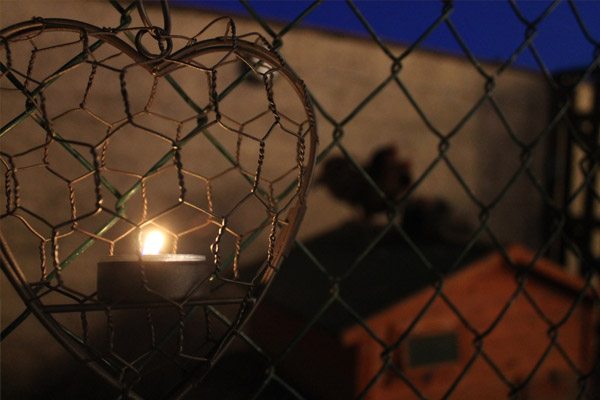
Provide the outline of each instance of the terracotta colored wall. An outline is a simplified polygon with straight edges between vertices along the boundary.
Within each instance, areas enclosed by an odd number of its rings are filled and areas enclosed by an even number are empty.
[[[527,378],[549,346],[549,324],[538,316],[534,306],[526,299],[526,295],[537,304],[550,321],[557,323],[566,315],[575,296],[532,277],[526,282],[524,291],[515,299],[501,319],[481,341],[481,349],[513,384]],[[425,315],[414,327],[414,334],[451,330],[459,333],[459,361],[455,363],[442,363],[437,367],[406,368],[406,363],[401,367],[409,380],[428,398],[440,398],[449,390],[454,381],[470,363],[469,368],[450,398],[476,398],[495,399],[506,398],[509,388],[477,352],[475,337],[453,312],[442,298],[438,297]],[[517,287],[514,272],[497,263],[498,258],[492,258],[446,281],[442,292],[476,331],[483,333],[491,327]],[[535,399],[574,398],[577,389],[574,372],[556,347],[548,351],[541,368],[533,376],[527,394]],[[591,319],[591,310],[588,305],[579,304],[565,324],[558,329],[557,342],[577,368],[585,369],[594,353],[591,341],[592,329],[588,323]],[[432,296],[434,290],[428,289],[406,302],[390,309],[371,319],[368,324],[391,343],[401,335]],[[362,349],[357,371],[357,391],[362,390],[384,363],[379,355],[384,350],[366,336],[358,327],[346,336],[348,343],[359,342]],[[389,371],[370,393],[369,399],[408,399],[417,398],[407,384]],[[393,358],[397,362],[406,358],[406,340]],[[588,336],[582,337],[584,330]]]

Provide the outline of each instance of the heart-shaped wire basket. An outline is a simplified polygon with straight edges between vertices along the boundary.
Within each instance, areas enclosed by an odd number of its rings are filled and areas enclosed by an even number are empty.
[[[2,269],[28,308],[67,350],[115,386],[125,398],[181,398],[200,381],[236,335],[265,292],[296,235],[304,211],[307,190],[314,165],[317,140],[314,113],[304,84],[262,37],[256,34],[237,35],[233,21],[227,18],[216,20],[194,37],[171,36],[170,29],[152,27],[107,29],[72,20],[38,18],[0,30],[0,81],[3,107],[0,136],[0,155],[4,192],[1,216]],[[197,263],[171,283],[182,262],[154,262],[141,254],[140,239],[151,229],[163,231],[168,254],[196,254]],[[200,41],[201,35],[223,23],[225,34]],[[121,274],[124,265],[110,260],[128,260],[129,274]],[[103,263],[111,265],[112,272],[98,271]]]

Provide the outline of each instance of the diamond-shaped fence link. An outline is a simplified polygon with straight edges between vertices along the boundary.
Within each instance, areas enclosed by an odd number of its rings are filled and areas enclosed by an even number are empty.
[[[247,12],[244,23],[264,33],[255,43],[280,53],[289,68],[305,80],[319,130],[318,175],[308,202],[307,220],[269,290],[244,327],[231,322],[232,309],[205,306],[194,329],[204,332],[190,343],[191,354],[183,351],[186,314],[178,302],[174,344],[178,352],[156,343],[152,307],[143,315],[152,343],[146,355],[130,361],[111,351],[111,364],[120,365],[121,398],[143,379],[143,396],[168,399],[174,392],[163,389],[189,380],[190,364],[209,360],[214,332],[229,328],[232,345],[182,396],[186,398],[295,399],[559,399],[594,399],[600,397],[598,302],[599,243],[598,176],[600,117],[600,43],[574,1],[548,1],[532,16],[517,1],[506,2],[523,37],[503,59],[495,63],[480,62],[453,16],[459,6],[444,0],[412,42],[404,46],[387,43],[361,10],[361,2],[347,1],[337,9],[360,23],[367,37],[353,40],[302,27],[303,20],[328,2],[298,5],[298,14],[287,24],[273,23],[248,1],[241,2]],[[280,97],[278,74],[267,71],[248,52],[242,67],[222,54],[211,65],[190,65],[206,75],[205,90],[189,84],[187,76],[167,75],[170,93],[161,95],[157,78],[145,86],[144,104],[133,106],[143,85],[131,83],[118,54],[98,53],[84,35],[58,45],[85,48],[90,55],[81,103],[62,113],[52,113],[34,73],[45,53],[57,49],[28,38],[26,63],[21,67],[3,66],[3,80],[18,87],[13,92],[36,113],[1,119],[7,138],[13,126],[31,123],[28,133],[60,131],[60,120],[75,113],[86,132],[45,135],[27,149],[2,149],[5,195],[4,220],[17,218],[38,240],[39,297],[57,293],[83,304],[90,299],[61,280],[63,265],[76,260],[87,248],[77,248],[65,260],[58,255],[59,242],[78,235],[105,243],[110,254],[146,221],[164,228],[161,217],[177,212],[182,225],[169,232],[174,253],[184,245],[182,239],[212,225],[214,266],[232,265],[223,283],[255,282],[256,252],[244,259],[243,239],[261,237],[270,261],[278,227],[286,223],[278,214],[296,200],[306,165],[304,143],[312,112],[300,119]],[[565,8],[592,56],[588,65],[558,75],[550,71],[535,41],[559,6]],[[65,208],[35,212],[26,203],[28,178],[62,187]],[[111,72],[123,103],[101,116],[92,103],[95,83]],[[184,148],[202,132],[202,145],[216,149],[226,163],[196,160],[203,173],[189,169]],[[94,192],[95,205],[112,194],[117,204],[102,206],[108,221],[92,221],[96,211],[80,212],[77,186]],[[178,36],[177,17],[147,34],[161,33],[155,53],[168,52],[173,40],[201,40],[201,36]],[[453,59],[421,49],[430,37],[442,34],[451,37],[463,54]],[[111,1],[125,41],[141,41],[128,28],[138,3]],[[275,125],[293,150],[290,154],[269,154],[269,139]],[[252,197],[263,214],[244,213],[240,230],[232,227],[234,214]],[[10,340],[29,317],[29,308],[3,327],[3,339]],[[152,209],[153,183],[165,186],[170,173],[173,199],[157,197],[158,211]],[[181,199],[194,190],[205,192],[205,204],[190,204],[190,213],[182,212]],[[95,339],[94,324],[83,311],[79,320],[82,342]],[[174,113],[174,117],[153,111],[153,102],[162,95],[172,100]],[[50,156],[65,150],[76,163],[55,171]],[[217,191],[233,172],[238,179],[223,185],[242,185],[252,196]],[[169,366],[160,380],[147,367],[149,354]],[[139,192],[138,219],[121,213],[120,208]],[[140,171],[123,170],[118,160],[136,156]],[[522,71],[517,62],[526,56],[534,60],[536,71]],[[112,349],[116,322],[109,308],[106,319]],[[253,96],[259,87],[268,98],[263,110]],[[235,37],[234,26],[224,19],[225,35]],[[22,178],[29,170],[44,170],[45,176]],[[146,7],[156,14],[142,22],[158,21],[159,7]],[[160,149],[163,143],[168,147],[149,157],[142,149]],[[228,143],[219,128],[234,133]],[[34,164],[27,157],[39,153],[42,160]],[[229,213],[216,207],[230,200]],[[48,305],[46,312],[59,312],[61,306]],[[137,133],[144,145],[132,148]],[[238,104],[227,100],[237,96],[244,99]],[[5,44],[5,59],[14,56]],[[406,2],[406,13],[418,5]],[[135,188],[130,195],[118,187]],[[152,380],[172,382],[162,386]]]

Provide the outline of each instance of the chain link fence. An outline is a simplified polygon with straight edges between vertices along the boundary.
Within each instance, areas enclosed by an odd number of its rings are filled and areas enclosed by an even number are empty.
[[[600,129],[600,42],[591,32],[576,2],[548,2],[531,16],[515,1],[506,2],[523,35],[513,52],[497,63],[479,61],[453,18],[458,6],[451,2],[441,2],[413,43],[403,46],[384,41],[361,9],[361,3],[349,1],[337,6],[362,25],[367,36],[359,39],[323,33],[301,26],[305,18],[328,4],[315,0],[286,24],[272,22],[255,9],[252,2],[241,1],[247,13],[241,25],[259,27],[266,40],[307,84],[319,130],[319,146],[315,179],[304,226],[262,302],[243,327],[228,322],[233,343],[185,398],[271,399],[354,398],[379,399],[552,399],[596,398],[599,394],[597,305],[598,261],[598,137]],[[547,66],[535,40],[558,7],[566,8],[593,57],[578,70],[554,75]],[[434,35],[449,35],[463,51],[459,57],[443,56],[420,49]],[[111,1],[115,20],[126,26],[135,15],[135,3]],[[30,313],[25,311],[3,327],[3,339],[15,336]],[[247,70],[239,70],[229,89],[254,90]],[[235,278],[251,279],[254,256],[234,268]],[[521,57],[532,57],[538,68],[525,72],[515,65]],[[196,93],[179,86],[175,94],[185,101],[198,98]],[[245,177],[256,184],[260,172],[246,171]],[[177,34],[179,11],[173,11],[173,35]],[[178,365],[183,372],[168,379],[188,379],[186,367]],[[77,396],[92,398],[87,387],[78,389]],[[6,183],[15,168],[5,164]],[[292,157],[299,162],[293,171],[303,170],[303,158]],[[148,7],[158,21],[159,7]],[[268,75],[266,88],[279,78]],[[406,13],[419,4],[406,3]],[[217,309],[212,315],[227,320]],[[218,134],[211,136],[219,148]]]
[[[595,397],[591,376],[597,363],[592,355],[585,367],[564,347],[568,321],[574,318],[596,276],[597,256],[593,254],[590,235],[594,235],[596,192],[596,158],[598,139],[598,108],[597,57],[578,71],[569,74],[570,82],[550,73],[536,47],[535,38],[559,2],[551,2],[535,16],[526,16],[516,2],[507,3],[522,26],[523,40],[505,60],[493,66],[483,65],[469,48],[453,18],[455,7],[451,2],[442,3],[416,41],[400,51],[385,44],[357,4],[349,1],[346,5],[388,61],[389,74],[348,113],[338,118],[335,108],[321,105],[318,94],[312,93],[319,115],[327,122],[320,125],[321,161],[338,154],[352,165],[372,192],[389,201],[387,221],[376,228],[344,228],[308,241],[300,241],[266,302],[263,323],[271,329],[270,333],[261,332],[262,345],[273,351],[266,356],[269,373],[258,393],[272,386],[283,389],[291,398],[569,398]],[[399,198],[390,199],[384,178],[357,159],[347,147],[353,135],[369,135],[373,133],[353,131],[352,125],[390,86],[399,90],[408,102],[401,105],[414,109],[433,138],[437,154],[428,166],[414,176],[410,186]],[[433,110],[424,108],[418,94],[411,90],[406,67],[423,41],[442,30],[457,41],[471,69],[481,77],[479,97],[474,98],[469,108],[456,116],[457,124],[440,129]],[[509,179],[502,183],[490,170],[487,178],[496,189],[495,197],[482,199],[452,156],[470,120],[477,118],[490,105],[501,128],[497,132],[516,145],[510,150],[520,158]],[[478,222],[450,249],[443,247],[447,240],[437,238],[434,245],[406,220],[418,214],[417,224],[444,224],[441,219],[426,218],[435,213],[432,206],[422,213],[414,212],[418,190],[441,168],[446,168],[468,199],[463,200],[475,206]],[[498,90],[504,76],[526,52],[535,59],[539,73],[554,104],[543,125],[525,139],[511,121],[512,117],[500,103]],[[545,212],[545,225],[540,231],[533,251],[523,258],[516,249],[506,247],[514,239],[497,234],[492,218],[509,191],[525,179],[527,198]],[[585,283],[572,293],[567,307],[554,316],[528,284],[546,256],[576,266]],[[515,275],[511,290],[499,295],[491,288],[480,298],[467,282],[451,281],[452,272],[488,251],[495,251],[508,265],[526,265],[525,269]],[[282,29],[272,28],[248,3],[244,5],[285,53],[285,35],[320,4],[315,3]],[[575,22],[588,42],[591,52],[597,51],[598,41],[592,37],[574,2],[567,2]],[[544,321],[539,328],[531,321],[511,321],[511,308],[522,302],[532,307],[530,318]],[[452,354],[446,333],[452,329],[467,337],[468,345],[459,346],[467,355]],[[577,90],[586,85],[593,87],[592,104],[582,112],[576,110]],[[514,366],[502,360],[500,352],[528,354],[527,367],[516,372]],[[395,300],[413,308],[412,313],[379,310],[391,300],[384,297],[395,290]],[[527,350],[533,345],[519,327],[520,323],[528,325],[543,348],[534,355]],[[511,329],[521,332],[508,343],[495,342],[494,333],[514,324]],[[469,301],[489,303],[477,312],[491,314],[484,324],[472,311]],[[418,305],[402,297],[423,286],[427,287]],[[535,162],[536,153],[544,153],[546,168],[562,170],[545,173]],[[435,321],[441,312],[453,315],[450,329]],[[556,365],[553,353],[558,353],[568,367],[548,370],[546,364]],[[346,338],[329,341],[318,331],[326,329]],[[436,355],[419,355],[418,339]],[[576,235],[572,227],[577,219],[587,226]],[[459,364],[448,372],[443,356]],[[290,322],[281,314],[287,311],[301,317]],[[551,376],[563,374],[560,384],[556,387]],[[580,199],[585,198],[585,210],[575,210]],[[422,270],[432,274],[426,278],[414,278]],[[440,90],[432,95],[441,97],[454,95]],[[427,360],[441,362],[427,371]],[[592,350],[595,333],[585,339]],[[564,148],[564,139],[578,150]],[[445,311],[437,310],[438,303],[444,303]],[[268,324],[268,318],[277,318],[277,323]],[[453,230],[452,240],[462,236]],[[344,343],[340,352],[335,341]],[[282,322],[290,327],[276,329]],[[485,137],[494,143],[502,139]],[[485,383],[496,379],[496,386]]]

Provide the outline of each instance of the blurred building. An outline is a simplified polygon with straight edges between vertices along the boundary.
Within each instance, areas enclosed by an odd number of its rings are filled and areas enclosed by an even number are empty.
[[[438,242],[415,242],[431,265],[425,266],[419,255],[406,245],[389,237],[375,247],[339,287],[333,282],[328,282],[304,252],[297,250],[292,253],[254,319],[250,335],[272,354],[284,355],[280,367],[285,378],[294,383],[310,398],[325,399],[354,398],[369,386],[368,399],[444,398],[451,391],[454,399],[500,399],[509,397],[509,382],[516,387],[523,383],[528,383],[518,394],[518,399],[574,399],[578,394],[577,371],[588,371],[595,359],[597,311],[583,280],[568,274],[559,266],[545,259],[534,262],[534,254],[523,246],[511,246],[507,253],[512,266],[498,253],[487,253],[484,248],[473,248],[452,271],[450,267],[464,249],[457,244]],[[343,275],[342,266],[350,266],[359,241],[369,235],[368,229],[351,225],[307,242],[306,248],[331,272]],[[353,313],[336,302],[322,308],[337,290],[345,303],[358,313]],[[310,322],[310,329],[290,352],[287,347],[297,333]],[[513,298],[521,284],[525,289]]]

